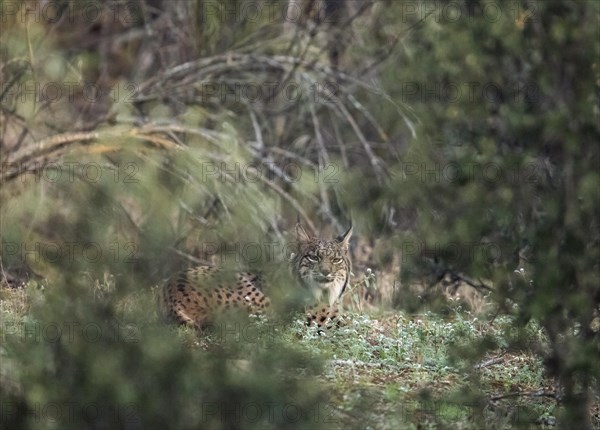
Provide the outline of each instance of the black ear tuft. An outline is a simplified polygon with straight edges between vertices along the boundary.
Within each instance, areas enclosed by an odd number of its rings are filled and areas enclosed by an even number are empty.
[[[347,231],[343,234],[337,237],[336,241],[341,244],[345,247],[348,247],[350,237],[351,237],[353,229],[353,228],[352,224]]]
[[[296,232],[297,240],[300,242],[306,242],[310,241],[310,237],[306,231],[299,222],[296,225]]]

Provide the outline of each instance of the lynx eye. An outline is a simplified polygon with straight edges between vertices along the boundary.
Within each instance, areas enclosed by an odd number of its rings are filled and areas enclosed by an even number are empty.
[[[333,258],[333,263],[336,264],[340,264],[344,261],[343,260],[342,258],[335,258],[334,260]]]
[[[306,258],[309,262],[314,263],[316,263],[318,261],[318,257],[314,256],[311,256],[307,255]]]

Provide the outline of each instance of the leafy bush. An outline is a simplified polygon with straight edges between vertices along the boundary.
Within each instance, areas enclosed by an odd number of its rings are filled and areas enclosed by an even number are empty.
[[[199,428],[328,427],[353,420],[331,422],[330,393],[341,416],[382,409],[393,425],[451,425],[431,417],[426,406],[440,399],[448,415],[461,414],[467,404],[483,410],[514,394],[513,388],[545,383],[547,377],[556,377],[557,422],[565,428],[587,428],[597,385],[600,215],[598,58],[598,5],[592,2],[542,1],[381,2],[152,1],[131,2],[2,2],[0,161],[1,328],[0,415],[6,427],[75,428]],[[287,229],[297,218],[325,236],[354,222],[357,239],[380,239],[382,260],[402,259],[400,280],[370,289],[413,311],[420,300],[411,290],[417,280],[459,273],[489,284],[497,314],[484,323],[445,304],[447,320],[396,317],[393,325],[363,314],[337,333],[326,337],[292,323],[297,296],[285,293],[290,280],[276,270],[286,259]],[[281,299],[282,322],[241,322],[233,330],[202,335],[164,325],[155,310],[158,292],[168,276],[188,264],[219,262],[229,266],[264,270]],[[385,392],[353,391],[348,378],[332,390],[321,383],[332,369],[320,367],[321,355],[337,361],[341,373],[351,367],[388,369],[365,375],[388,382]],[[477,367],[489,354],[517,355],[522,366],[493,373]],[[387,403],[409,393],[420,405],[409,422]],[[278,245],[276,254],[244,255],[240,244]],[[456,390],[424,389],[418,381],[456,383]],[[533,411],[551,424],[553,409],[544,404]],[[240,330],[252,327],[267,336],[247,339]],[[356,308],[364,308],[356,288],[351,297]],[[23,294],[3,287],[27,284]],[[296,6],[299,19],[283,20]],[[391,384],[409,372],[408,384]],[[365,412],[364,423],[381,423]]]

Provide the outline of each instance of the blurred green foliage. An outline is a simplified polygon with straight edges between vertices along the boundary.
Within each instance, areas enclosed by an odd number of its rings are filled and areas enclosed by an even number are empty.
[[[0,72],[2,80],[0,218],[3,269],[25,265],[47,288],[25,313],[2,309],[0,417],[5,428],[335,428],[317,356],[296,350],[293,340],[267,332],[268,343],[236,337],[203,349],[205,337],[164,325],[156,310],[157,288],[169,275],[192,261],[208,261],[207,248],[221,252],[232,244],[277,242],[282,250],[290,237],[283,232],[297,217],[339,230],[352,219],[358,235],[388,239],[402,257],[402,284],[432,272],[423,261],[435,253],[436,266],[492,281],[497,308],[515,318],[503,337],[447,345],[448,361],[466,374],[472,383],[449,401],[480,404],[488,388],[470,368],[488,352],[498,349],[529,349],[543,358],[549,376],[557,377],[563,428],[589,428],[590,389],[598,382],[599,331],[591,329],[599,311],[600,209],[599,137],[600,73],[599,5],[593,1],[572,1],[348,2],[332,16],[307,10],[294,22],[282,21],[288,2],[204,1],[174,2],[149,0],[130,3],[127,20],[85,20],[84,9],[106,7],[102,2],[53,2],[74,14],[63,22],[33,20],[45,2],[31,2],[32,12],[24,15],[19,2],[2,1]],[[89,99],[79,90],[54,102],[26,96],[32,81],[48,91],[52,83],[92,84],[102,92],[121,88],[121,96]],[[253,259],[237,255],[231,266],[261,268],[283,289],[288,280],[271,271],[287,257],[282,253]],[[351,358],[379,357],[388,364],[393,343],[379,344],[379,351],[359,342],[345,348]],[[99,136],[38,149],[44,137],[91,131]],[[541,325],[545,340],[527,345],[532,323]],[[255,101],[240,96],[239,87],[265,90]],[[235,167],[261,167],[257,181]],[[68,176],[67,163],[82,163],[87,170]],[[283,297],[282,312],[291,320],[291,299]],[[257,5],[270,12],[254,18],[247,13]],[[7,180],[15,167],[29,172]]]
[[[600,187],[590,185],[597,182],[600,159],[598,115],[599,111],[599,59],[598,4],[593,2],[509,2],[503,7],[493,2],[461,2],[462,20],[445,13],[424,21],[423,28],[411,37],[394,79],[405,84],[399,96],[414,108],[420,120],[418,135],[397,167],[392,190],[388,196],[400,205],[418,207],[418,227],[406,240],[420,243],[418,249],[434,249],[452,254],[454,267],[481,278],[493,280],[500,305],[508,300],[517,305],[515,329],[522,329],[531,318],[540,322],[550,337],[550,348],[545,357],[549,373],[558,377],[565,406],[563,420],[564,428],[585,428],[591,424],[587,421],[588,389],[600,375],[597,360],[600,350],[597,331],[591,330],[591,323],[599,308]],[[415,252],[407,258],[415,260],[420,256]],[[522,268],[524,274],[513,273]]]

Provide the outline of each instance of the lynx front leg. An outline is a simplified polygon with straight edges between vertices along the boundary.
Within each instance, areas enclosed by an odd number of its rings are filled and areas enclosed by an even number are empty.
[[[338,306],[321,305],[317,305],[306,310],[307,324],[309,326],[316,325],[320,329],[324,328],[329,329],[341,326],[341,320],[339,314]]]

